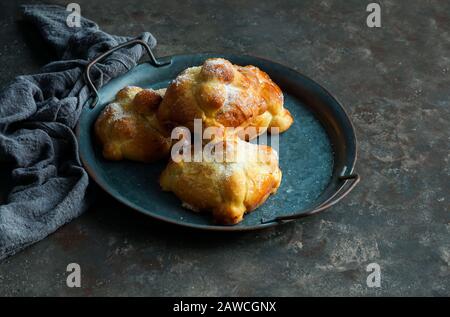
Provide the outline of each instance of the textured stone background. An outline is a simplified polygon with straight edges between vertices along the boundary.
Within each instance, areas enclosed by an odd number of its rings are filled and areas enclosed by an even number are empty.
[[[240,234],[201,233],[163,224],[141,215],[100,193],[96,204],[84,215],[41,242],[0,263],[0,295],[280,295],[450,295],[449,153],[450,83],[450,1],[382,1],[382,29],[370,29],[365,25],[367,1],[201,1],[173,1],[77,0],[85,16],[97,21],[105,31],[123,35],[136,35],[145,30],[151,31],[158,39],[157,55],[214,51],[252,54],[278,61],[304,73],[322,84],[346,106],[356,127],[359,140],[359,160],[356,169],[364,180],[345,200],[325,213],[269,230]],[[4,85],[17,75],[35,72],[52,57],[30,30],[18,22],[18,2],[3,0],[0,15],[0,58],[2,65],[0,85]],[[70,261],[82,265],[82,289],[70,289],[65,286],[65,268]],[[382,271],[382,286],[377,289],[366,287],[366,265],[372,262],[380,263]],[[49,1],[65,5],[70,1]],[[3,172],[0,182],[8,182]]]

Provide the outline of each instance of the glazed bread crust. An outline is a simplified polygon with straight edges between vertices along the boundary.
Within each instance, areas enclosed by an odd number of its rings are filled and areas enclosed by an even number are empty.
[[[252,144],[236,138],[216,141],[214,145],[226,152],[226,160],[213,160],[209,161],[204,159],[200,162],[177,160],[171,161],[161,175],[160,184],[163,190],[173,192],[183,201],[183,206],[194,211],[211,211],[215,221],[221,224],[235,224],[242,221],[244,214],[257,208],[272,194],[276,192],[281,182],[282,174],[279,168],[277,153],[270,146]]]
[[[204,128],[211,127],[220,128],[211,135],[213,141],[208,145],[204,139],[198,150],[193,146],[186,146],[180,153],[174,154],[160,177],[160,185],[164,191],[172,191],[182,202],[183,207],[200,212],[211,212],[215,222],[228,225],[236,224],[243,220],[244,214],[252,211],[264,203],[271,194],[275,193],[281,184],[282,174],[278,164],[278,154],[271,147],[247,142],[270,128],[278,128],[278,133],[287,130],[293,122],[291,114],[283,107],[284,98],[280,88],[271,80],[267,74],[254,66],[237,66],[221,58],[207,59],[202,66],[189,68],[184,71],[163,92],[131,86],[126,87],[118,92],[114,101],[105,107],[95,123],[95,134],[102,147],[103,156],[110,160],[121,160],[126,159],[145,162],[150,162],[166,157],[171,152],[172,142],[170,136],[175,127],[184,126],[194,132],[194,119],[200,119]],[[212,156],[205,157],[207,146],[214,151]],[[226,128],[238,128],[230,134]],[[186,160],[184,154],[189,154],[191,160]],[[198,162],[195,157],[200,154],[201,158]]]
[[[164,90],[157,91],[131,86],[127,86],[118,92],[114,101],[106,106],[98,118],[95,124],[95,133],[98,140],[102,146],[102,153],[105,158],[111,160],[121,160],[126,159],[145,162],[151,162],[167,156],[170,150],[171,144],[171,139],[163,136],[162,129],[156,117],[156,112],[158,107],[161,102]]]
[[[269,128],[274,127],[279,128],[279,132],[283,132],[289,128],[294,120],[288,110],[283,107],[283,95],[280,89],[270,78],[266,73],[254,66],[243,66],[234,65],[222,58],[207,59],[202,66],[189,68],[182,72],[169,86],[158,112],[158,119],[168,132],[178,126],[185,126],[192,130],[194,119],[202,119],[204,127],[231,127],[244,129],[248,127],[255,127],[257,132],[241,138],[251,139],[264,132]]]

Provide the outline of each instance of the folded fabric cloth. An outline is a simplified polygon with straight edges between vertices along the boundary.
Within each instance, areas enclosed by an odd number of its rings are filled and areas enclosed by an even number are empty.
[[[76,140],[73,130],[90,92],[83,79],[84,68],[88,61],[103,52],[131,38],[111,35],[104,32],[92,21],[81,17],[81,27],[70,27],[65,23],[69,13],[64,7],[49,5],[27,5],[22,7],[25,19],[38,29],[43,38],[56,52],[59,60],[46,65],[39,74],[19,76],[5,89],[0,92],[0,164],[9,163],[12,181],[5,204],[0,206],[0,260],[45,237],[83,212],[87,207],[86,191],[88,184],[88,177],[80,162]],[[97,88],[110,79],[134,67],[144,52],[140,45],[131,48],[119,50],[97,65],[92,75]],[[146,32],[139,37],[152,47],[156,46],[156,40],[151,34]]]

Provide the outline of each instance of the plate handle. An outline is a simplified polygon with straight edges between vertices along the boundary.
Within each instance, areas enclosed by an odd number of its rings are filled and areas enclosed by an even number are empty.
[[[273,218],[265,219],[261,219],[261,223],[264,224],[272,222],[280,222],[284,221],[297,219],[317,213],[326,209],[334,205],[344,198],[348,194],[353,190],[360,180],[360,176],[357,174],[349,174],[351,175],[345,175],[339,176],[340,180],[344,181],[343,187],[339,190],[335,196],[318,207],[290,215],[280,216]]]
[[[142,45],[145,49],[150,58],[150,62],[153,66],[158,67],[170,64],[171,62],[170,60],[164,61],[158,61],[155,57],[151,49],[148,44],[144,41],[139,39],[134,39],[116,46],[94,58],[86,67],[85,72],[85,79],[88,85],[91,90],[95,95],[95,99],[90,105],[91,110],[97,105],[99,97],[97,89],[93,83],[90,77],[90,73],[91,67],[112,53],[120,49],[138,44]]]

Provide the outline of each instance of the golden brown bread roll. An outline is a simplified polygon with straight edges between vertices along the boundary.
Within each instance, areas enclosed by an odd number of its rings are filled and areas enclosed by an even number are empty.
[[[159,123],[156,117],[156,112],[164,94],[164,90],[155,91],[151,89],[144,89],[132,86],[129,86],[122,89],[118,92],[114,101],[105,107],[95,123],[95,133],[103,148],[103,155],[106,159],[113,160],[117,160],[128,159],[137,161],[148,162],[154,161],[163,157],[169,153],[171,144],[171,139],[164,136],[161,132],[162,128]]]
[[[184,207],[196,211],[211,211],[216,222],[223,224],[236,224],[242,220],[244,213],[254,210],[266,200],[270,194],[275,193],[281,182],[282,173],[278,166],[278,155],[270,146],[252,144],[241,140],[237,137],[212,142],[217,151],[208,151],[219,155],[208,160],[204,158],[199,162],[181,160],[182,154],[172,159],[161,175],[160,183],[164,191],[173,191],[182,201]],[[222,153],[226,153],[225,159],[221,161]],[[192,147],[187,152],[194,154]]]
[[[289,128],[292,123],[293,119],[288,110],[283,107],[283,95],[280,89],[269,77],[266,73],[254,66],[243,66],[234,65],[222,58],[207,59],[202,66],[189,68],[182,72],[169,86],[158,112],[158,118],[168,133],[177,126],[187,126],[192,132],[194,119],[202,119],[204,127],[217,126],[241,128],[254,127],[258,131],[250,132],[247,137],[240,136],[244,139],[251,139],[264,132],[271,127],[279,128],[280,133]]]

